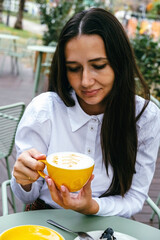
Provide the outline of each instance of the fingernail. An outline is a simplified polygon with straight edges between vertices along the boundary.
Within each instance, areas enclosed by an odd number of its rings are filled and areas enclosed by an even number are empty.
[[[64,192],[65,192],[66,188],[65,190],[65,186],[62,185],[61,187],[61,191]]]
[[[52,184],[52,183],[51,179],[48,179],[47,182],[50,187]]]

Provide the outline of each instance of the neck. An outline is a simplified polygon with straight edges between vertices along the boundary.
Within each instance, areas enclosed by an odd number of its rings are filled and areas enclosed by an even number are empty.
[[[98,115],[104,113],[105,109],[105,107],[104,103],[102,103],[94,105],[90,105],[83,101],[82,99],[78,98],[78,101],[80,105],[84,112],[88,114],[89,115]]]

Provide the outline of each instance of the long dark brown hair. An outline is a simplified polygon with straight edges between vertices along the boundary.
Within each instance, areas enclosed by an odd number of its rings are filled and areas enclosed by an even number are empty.
[[[49,91],[53,91],[57,93],[67,106],[74,106],[74,101],[71,96],[71,92],[72,90],[67,79],[65,63],[65,46],[68,41],[81,34],[91,35],[96,34],[102,38],[104,42],[107,57],[115,75],[114,85],[112,89],[106,98],[106,108],[104,114],[101,131],[101,143],[103,158],[108,175],[108,165],[111,164],[113,171],[113,178],[110,186],[102,196],[115,195],[119,194],[123,196],[129,189],[131,185],[133,176],[135,172],[135,164],[138,144],[136,126],[136,121],[140,118],[148,103],[147,99],[149,99],[149,91],[136,64],[134,54],[127,36],[122,26],[115,16],[103,9],[97,8],[92,8],[81,12],[71,18],[64,27],[60,35],[56,51],[52,63],[49,81]],[[141,112],[136,117],[135,109],[136,77],[139,81],[143,90],[143,96],[146,100]]]

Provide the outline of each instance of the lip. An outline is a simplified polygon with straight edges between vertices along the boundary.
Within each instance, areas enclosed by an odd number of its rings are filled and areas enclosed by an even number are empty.
[[[93,90],[82,90],[82,93],[86,96],[94,96],[98,93],[100,89],[95,89]]]

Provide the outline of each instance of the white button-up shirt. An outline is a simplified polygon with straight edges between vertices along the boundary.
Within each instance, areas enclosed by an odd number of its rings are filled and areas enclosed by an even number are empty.
[[[78,102],[75,94],[73,91],[73,97],[76,104],[72,107],[66,107],[66,106],[56,93],[48,92],[35,97],[26,109],[18,128],[15,141],[17,150],[17,156],[23,151],[31,148],[35,148],[42,153],[48,155],[52,153],[63,151],[70,151],[83,153],[92,157],[95,161],[94,173],[95,177],[91,185],[93,198],[99,203],[99,210],[97,215],[118,215],[128,217],[140,211],[146,198],[154,172],[160,140],[160,111],[154,103],[150,102],[143,114],[137,123],[138,141],[138,149],[136,163],[136,174],[134,174],[131,187],[124,197],[118,195],[100,198],[98,197],[107,190],[110,186],[113,174],[111,166],[109,166],[108,176],[104,165],[102,162],[102,154],[100,140],[100,134],[103,116],[103,114],[97,115],[89,115],[84,112]],[[25,203],[30,203],[35,201],[38,197],[54,208],[62,208],[52,200],[46,183],[42,177],[32,184],[32,189],[28,192],[24,191],[20,185],[16,183],[15,179],[12,175],[12,180],[11,185],[15,195]],[[142,108],[144,103],[144,99],[140,97],[136,96],[136,114],[138,114]]]

